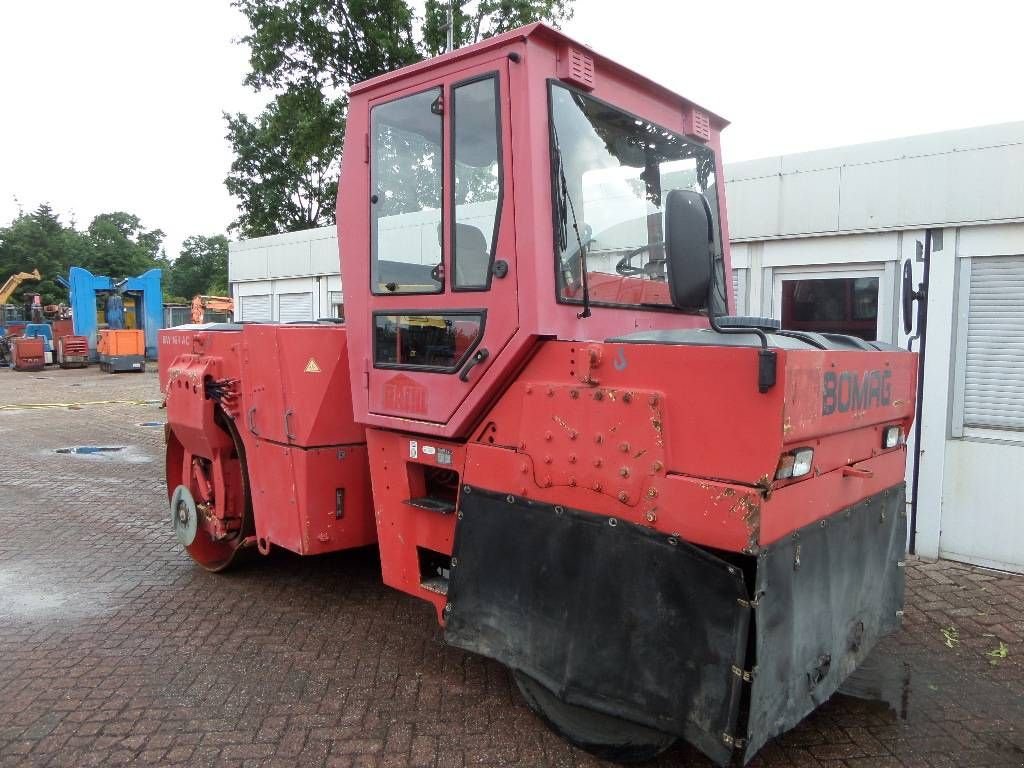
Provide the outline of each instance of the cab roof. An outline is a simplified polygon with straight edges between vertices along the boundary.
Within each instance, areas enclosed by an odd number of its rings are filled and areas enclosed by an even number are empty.
[[[596,70],[611,71],[643,88],[648,90],[667,100],[677,100],[686,105],[696,107],[707,114],[718,130],[725,128],[729,123],[726,119],[687,99],[656,82],[598,53],[550,26],[539,21],[483,40],[474,44],[448,52],[378,76],[354,85],[351,89],[351,94],[359,94],[384,87],[411,76],[427,72],[453,62],[476,57],[488,51],[505,47],[512,43],[539,40],[549,42],[556,47],[569,46],[584,50],[594,59]]]

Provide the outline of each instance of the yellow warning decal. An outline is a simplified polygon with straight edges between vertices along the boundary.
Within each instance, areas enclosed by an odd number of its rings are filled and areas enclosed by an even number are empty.
[[[321,369],[315,359],[311,357],[308,362],[303,372],[310,373],[320,373]]]

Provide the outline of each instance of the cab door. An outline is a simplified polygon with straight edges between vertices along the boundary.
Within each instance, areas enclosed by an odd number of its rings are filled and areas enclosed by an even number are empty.
[[[502,351],[518,327],[507,58],[503,57],[454,72],[448,76],[371,102],[369,140],[370,180],[370,359],[368,363],[368,410],[374,414],[447,425],[449,433],[459,430],[452,418],[488,370],[500,362]]]

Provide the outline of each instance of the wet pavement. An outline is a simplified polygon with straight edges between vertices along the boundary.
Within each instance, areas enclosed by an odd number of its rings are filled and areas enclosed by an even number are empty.
[[[603,764],[557,739],[526,708],[507,672],[497,664],[445,647],[430,606],[382,586],[373,550],[307,559],[277,553],[219,577],[198,570],[176,546],[168,519],[162,476],[162,421],[155,373],[108,375],[94,369],[23,374],[0,368],[0,766],[64,766],[125,764],[249,766],[594,766]],[[909,559],[905,626],[878,646],[867,664],[847,686],[791,732],[765,746],[750,765],[864,768],[878,766],[1024,766],[1024,578],[948,563]],[[709,765],[691,749],[679,746],[649,765],[661,767]]]

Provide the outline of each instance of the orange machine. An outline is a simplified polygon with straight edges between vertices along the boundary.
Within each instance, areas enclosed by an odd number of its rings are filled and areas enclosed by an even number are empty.
[[[229,297],[217,296],[197,295],[192,299],[191,306],[191,317],[193,323],[200,324],[206,322],[206,313],[211,312],[219,314],[231,316],[234,311],[234,305],[233,300]]]
[[[144,332],[139,329],[106,329],[98,331],[98,339],[97,350],[99,357],[101,370],[112,373],[127,371],[141,372],[145,371],[145,341]]]

